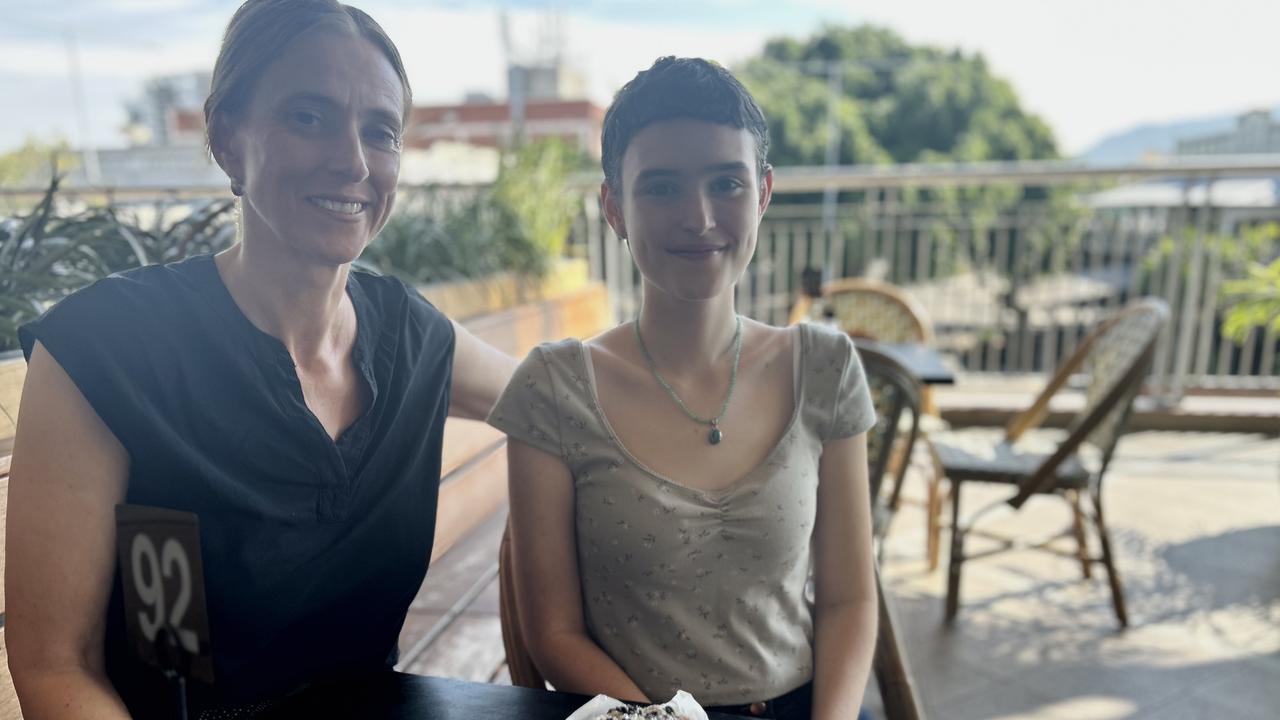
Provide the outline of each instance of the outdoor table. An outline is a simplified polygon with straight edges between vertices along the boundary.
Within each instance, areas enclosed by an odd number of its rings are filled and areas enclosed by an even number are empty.
[[[900,363],[925,385],[955,384],[955,373],[943,362],[942,355],[936,349],[927,345],[912,343],[884,343],[858,338],[854,343],[879,350]]]
[[[308,688],[263,716],[270,718],[290,718],[359,720],[563,720],[591,698],[580,695],[383,671],[345,677]],[[741,720],[740,716],[710,712],[710,720]]]

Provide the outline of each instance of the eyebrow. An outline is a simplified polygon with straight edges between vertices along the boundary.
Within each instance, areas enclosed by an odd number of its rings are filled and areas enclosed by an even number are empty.
[[[710,172],[728,172],[749,171],[750,167],[746,163],[739,161],[733,161],[724,163],[714,164],[706,167],[703,171]]]
[[[309,102],[329,108],[338,108],[341,104],[329,96],[320,93],[304,91],[289,95],[281,101],[282,106],[297,102]],[[378,120],[398,129],[403,121],[401,115],[382,108],[373,108],[368,112]]]
[[[744,172],[750,169],[748,165],[740,161],[732,161],[705,166],[701,171],[706,174],[721,172]],[[641,181],[658,178],[666,178],[677,177],[681,175],[679,171],[667,168],[653,168],[642,171],[637,175],[636,180]]]

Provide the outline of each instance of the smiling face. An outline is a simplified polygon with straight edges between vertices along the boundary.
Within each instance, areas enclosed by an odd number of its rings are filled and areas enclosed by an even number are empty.
[[[242,211],[246,243],[271,243],[275,249],[306,261],[336,265],[352,262],[386,222],[392,209],[399,168],[404,92],[399,77],[383,53],[366,39],[337,30],[315,29],[296,40],[259,78],[245,109],[226,120],[213,148],[216,159],[232,178],[243,186]]]
[[[617,233],[628,240],[634,260],[645,280],[647,292],[658,291],[687,302],[716,298],[732,290],[754,253],[760,219],[768,205],[772,183],[771,170],[758,178],[755,140],[747,130],[705,121],[681,119],[655,122],[636,133],[623,154],[620,186],[615,194],[606,183],[602,188],[609,221]]]

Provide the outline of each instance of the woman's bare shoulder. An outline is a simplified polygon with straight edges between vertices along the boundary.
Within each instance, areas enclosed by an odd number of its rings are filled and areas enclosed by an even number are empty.
[[[798,325],[778,327],[744,317],[744,355],[749,354],[754,357],[771,363],[777,361],[788,360],[794,351],[796,343],[800,342]]]
[[[635,352],[634,345],[634,337],[630,321],[608,329],[582,341],[592,354],[593,358],[597,358],[608,362],[628,357]]]

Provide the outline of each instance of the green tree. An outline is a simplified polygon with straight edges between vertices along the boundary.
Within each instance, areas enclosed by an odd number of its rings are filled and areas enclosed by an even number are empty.
[[[826,84],[804,74],[799,67],[759,60],[749,65],[743,76],[767,116],[770,128],[770,162],[776,166],[824,164],[827,146],[829,95]],[[890,162],[892,158],[873,135],[863,111],[865,107],[850,96],[838,98],[836,113],[839,136],[839,163],[844,164],[877,164]]]
[[[761,54],[738,69],[738,75],[758,99],[770,124],[771,156],[774,165],[825,165],[831,121],[833,74],[841,89],[834,102],[840,164],[1008,161],[1056,158],[1056,141],[1048,124],[1023,109],[1010,83],[994,75],[981,55],[911,44],[889,29],[868,25],[852,27],[827,26],[806,39],[778,37],[768,42]],[[1076,227],[1081,213],[1069,190],[990,185],[974,187],[886,190],[903,213],[929,216],[928,226],[907,233],[927,233],[937,240],[936,270],[943,274],[969,269],[997,269],[1016,278],[1042,272],[1031,264],[1044,246],[1077,243]],[[996,258],[994,240],[997,221],[1033,207],[1040,224],[1031,232],[1018,228],[1013,243],[1028,250],[1015,258]],[[850,217],[845,240],[850,248],[868,247],[877,233]],[[875,191],[840,193],[840,203],[847,208],[876,200]],[[778,205],[803,205],[818,202],[815,195],[774,196]],[[915,275],[909,263],[899,263],[893,282]],[[844,273],[861,271],[849,258],[865,254],[856,248],[848,253]]]
[[[911,45],[891,30],[865,25],[855,27],[828,26],[807,39],[777,38],[767,43],[761,56],[747,62],[739,75],[756,96],[770,121],[775,164],[821,164],[825,161],[829,103],[829,70],[838,65],[842,93],[837,104],[841,164],[860,163],[1047,159],[1058,156],[1052,130],[1039,118],[1023,110],[1011,85],[991,73],[982,55]]]

